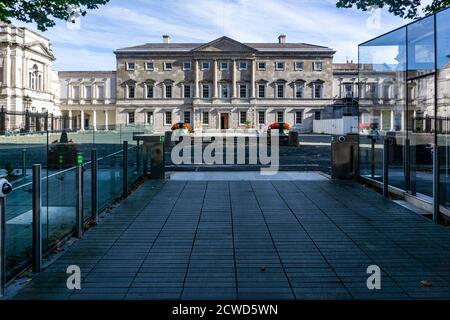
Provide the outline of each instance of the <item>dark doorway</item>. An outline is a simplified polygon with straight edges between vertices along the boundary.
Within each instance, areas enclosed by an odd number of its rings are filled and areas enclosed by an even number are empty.
[[[229,116],[228,113],[222,113],[220,118],[221,120],[221,129],[226,130],[224,129],[229,129],[229,118],[228,120]]]

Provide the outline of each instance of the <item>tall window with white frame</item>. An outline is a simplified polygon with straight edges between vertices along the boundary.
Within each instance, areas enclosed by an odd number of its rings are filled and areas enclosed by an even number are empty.
[[[266,94],[266,85],[264,84],[258,84],[258,98],[265,98]]]
[[[186,123],[190,124],[191,122],[191,112],[189,111],[184,111],[184,123]]]
[[[323,97],[323,83],[319,82],[314,82],[313,85],[313,98],[314,98],[318,99]]]
[[[210,85],[208,84],[202,84],[202,98],[205,99],[209,99],[210,97]]]
[[[183,86],[183,94],[184,98],[187,98],[188,99],[192,97],[192,95],[191,84],[187,83],[186,82]]]
[[[164,85],[165,89],[165,98],[172,98],[172,88],[173,90],[172,84],[166,84]]]
[[[248,88],[247,84],[243,83],[242,83],[240,84],[239,85],[239,97],[242,99],[244,99],[248,97]]]
[[[202,113],[202,124],[205,125],[209,125],[209,113],[210,112],[204,111]]]
[[[228,99],[230,97],[229,90],[229,84],[227,83],[223,83],[221,84],[220,85],[220,94],[222,99]]]
[[[279,123],[283,123],[284,121],[284,112],[282,111],[278,111],[276,114],[277,118],[277,122]]]
[[[72,98],[75,100],[79,100],[80,98],[80,86],[78,85],[74,85],[76,86],[73,86]]]
[[[127,85],[127,97],[128,99],[132,99],[135,98],[135,86],[133,85]]]
[[[265,122],[265,111],[259,111],[258,114],[258,124],[265,124],[266,120]]]
[[[97,85],[97,99],[100,100],[104,100],[105,98],[105,92],[104,87],[103,85],[99,85],[98,87]]]
[[[277,83],[276,86],[276,97],[279,98],[284,98],[284,84],[282,83]]]
[[[154,85],[149,83],[149,84],[146,85],[146,98],[150,99],[153,98],[154,98]]]
[[[135,113],[133,112],[128,112],[128,124],[134,124],[135,122]]]
[[[295,85],[295,97],[299,99],[304,98],[304,83],[302,82],[297,82]]]
[[[88,85],[86,86],[85,87],[85,99],[89,100],[92,99],[92,86]]]
[[[150,125],[153,125],[154,123],[154,113],[151,111],[150,111],[146,113],[146,123]]]
[[[241,111],[239,114],[239,121],[240,125],[244,125],[247,121],[247,112],[245,111]]]
[[[170,111],[166,111],[165,114],[164,121],[165,125],[172,125],[172,112]]]
[[[295,114],[295,124],[300,125],[298,124],[302,124],[303,120],[303,111],[296,111]]]

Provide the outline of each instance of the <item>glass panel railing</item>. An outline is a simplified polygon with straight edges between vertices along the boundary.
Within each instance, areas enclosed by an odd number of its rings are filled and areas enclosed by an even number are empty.
[[[98,208],[100,212],[105,209],[117,200],[122,194],[122,190],[123,184],[122,185],[123,173],[122,169],[123,167],[123,154],[122,150],[112,154],[98,159],[98,170],[97,174],[98,184]]]
[[[128,186],[130,187],[134,184],[135,184],[141,175],[141,166],[138,167],[138,162],[142,162],[141,161],[139,157],[141,156],[140,152],[141,146],[133,146],[128,149],[128,161],[127,165],[128,175]]]
[[[75,226],[76,212],[76,196],[77,192],[76,175],[76,166],[57,173],[49,175],[47,179],[43,179],[42,184],[42,224],[43,246],[43,251],[45,252],[51,249],[61,241],[61,240],[72,232]]]
[[[83,215],[84,221],[85,221],[89,220],[92,216],[92,162],[87,162],[83,167]]]
[[[32,184],[26,184],[17,187],[9,194],[5,201],[6,213],[5,239],[6,265],[6,280],[9,281],[26,267],[29,265],[32,255]]]

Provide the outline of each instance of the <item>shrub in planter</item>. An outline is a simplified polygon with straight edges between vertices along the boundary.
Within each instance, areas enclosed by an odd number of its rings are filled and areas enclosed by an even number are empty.
[[[76,165],[76,156],[79,151],[78,150],[76,144],[72,141],[68,139],[67,132],[63,131],[61,135],[60,140],[52,143],[49,149],[48,154],[48,168],[52,169],[69,168]]]

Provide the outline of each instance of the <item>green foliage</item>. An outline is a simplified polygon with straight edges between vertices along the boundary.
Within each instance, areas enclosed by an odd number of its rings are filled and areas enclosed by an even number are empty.
[[[6,170],[6,174],[8,179],[13,180],[17,177],[16,176],[14,173],[14,168],[12,163],[10,162],[9,162],[5,164],[5,168],[4,169]]]
[[[74,17],[86,15],[87,10],[97,9],[99,5],[103,5],[109,2],[109,0],[36,0],[32,1],[28,0],[0,0],[0,21],[7,23],[11,23],[12,18],[28,23],[36,23],[39,30],[44,31],[55,25],[53,18],[74,22]]]
[[[422,10],[423,12],[419,12],[422,5],[420,0],[340,0],[336,3],[338,8],[351,8],[355,6],[358,10],[369,11],[374,7],[378,7],[380,8],[387,7],[390,13],[406,19],[415,19],[419,18],[424,14],[431,14],[444,8],[450,6],[450,0],[433,0],[431,4],[425,5]]]

